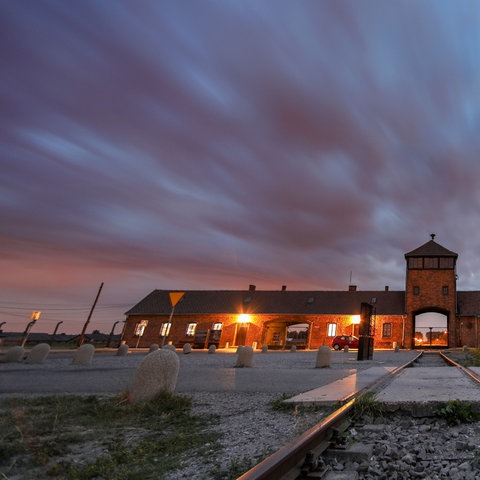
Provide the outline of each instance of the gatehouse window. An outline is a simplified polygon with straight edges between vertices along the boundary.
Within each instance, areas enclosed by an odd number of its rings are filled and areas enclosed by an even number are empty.
[[[186,336],[194,336],[197,324],[195,323],[189,323],[187,326],[186,332]]]
[[[442,292],[444,296],[448,296],[449,291],[448,286],[443,286],[442,288]]]
[[[384,323],[383,325],[382,332],[382,336],[385,337],[391,337],[392,335],[392,323]]]
[[[163,323],[161,326],[160,332],[160,336],[161,336],[165,337],[169,335],[170,330],[171,326],[171,323]]]
[[[213,324],[212,330],[217,331],[222,330],[222,328],[223,324],[220,322],[218,322]]]
[[[413,289],[413,294],[418,296],[420,293],[420,287],[416,286],[414,286]]]
[[[427,269],[437,269],[438,267],[438,257],[425,257],[424,260],[424,268]]]
[[[423,267],[423,258],[421,257],[410,257],[408,261],[409,268],[412,269],[422,269]]]
[[[453,269],[454,267],[454,258],[450,257],[440,257],[439,262],[439,264],[440,268],[447,269]]]
[[[337,324],[333,323],[329,323],[328,325],[327,323],[327,336],[330,337],[334,337],[336,336],[337,328]]]

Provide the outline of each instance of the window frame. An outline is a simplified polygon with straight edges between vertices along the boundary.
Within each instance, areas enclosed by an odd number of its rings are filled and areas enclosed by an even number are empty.
[[[185,332],[185,336],[189,337],[193,337],[195,334],[196,329],[197,327],[197,323],[195,322],[190,322],[192,323],[188,323]]]
[[[337,330],[338,324],[336,323],[327,323],[327,337],[332,338],[333,338],[337,336]]]
[[[171,322],[165,322],[161,324],[160,329],[159,336],[164,337],[168,337],[172,324]]]
[[[392,322],[386,322],[382,324],[382,337],[387,338],[392,338],[393,326]]]

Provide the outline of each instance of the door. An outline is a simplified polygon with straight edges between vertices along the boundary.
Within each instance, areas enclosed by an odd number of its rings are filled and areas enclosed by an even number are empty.
[[[248,324],[238,324],[237,327],[237,331],[236,335],[235,344],[237,346],[244,346],[246,342],[246,340],[248,329]]]

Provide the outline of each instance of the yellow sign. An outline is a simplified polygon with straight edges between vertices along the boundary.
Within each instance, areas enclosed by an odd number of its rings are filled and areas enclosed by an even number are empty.
[[[175,307],[178,302],[183,296],[185,292],[170,292],[169,294],[172,307]]]

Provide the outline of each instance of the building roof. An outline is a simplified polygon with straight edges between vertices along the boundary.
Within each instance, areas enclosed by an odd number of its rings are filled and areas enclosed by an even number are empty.
[[[434,235],[432,235],[432,239],[416,249],[410,252],[405,254],[405,258],[412,257],[434,256],[439,257],[453,257],[457,258],[458,254],[449,250],[437,243],[433,239]]]
[[[360,306],[362,302],[372,303],[372,299],[376,299],[376,310],[379,315],[400,315],[404,313],[405,301],[405,291],[299,291],[222,290],[187,290],[175,307],[175,314],[225,314],[240,313],[259,314],[300,315],[341,314],[351,315],[360,313]],[[154,290],[125,314],[128,315],[169,315],[172,309],[170,303],[168,290]]]

